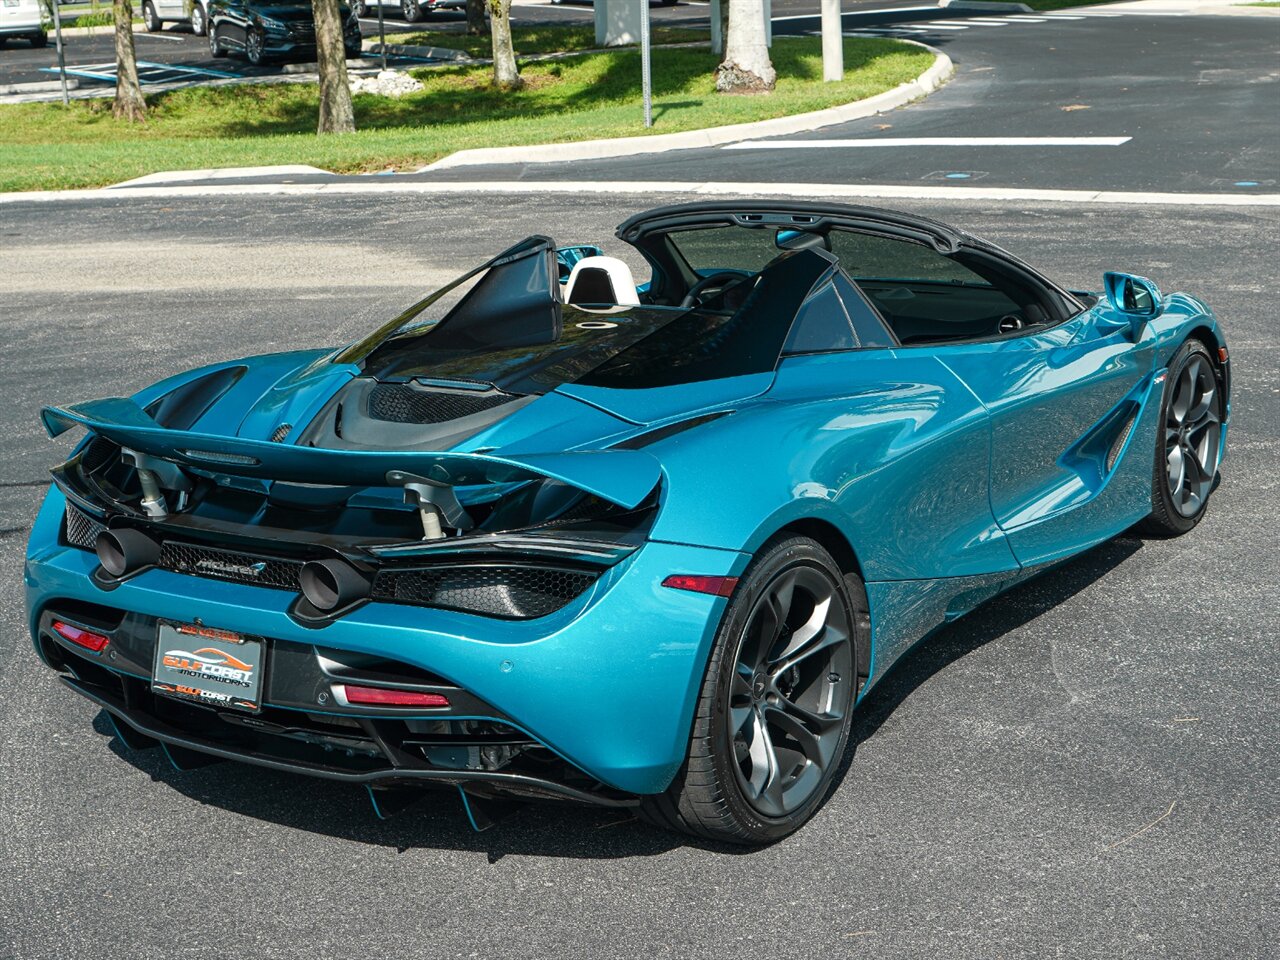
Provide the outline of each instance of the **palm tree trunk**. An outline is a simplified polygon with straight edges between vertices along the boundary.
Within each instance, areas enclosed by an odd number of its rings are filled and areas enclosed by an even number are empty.
[[[138,79],[134,41],[132,30],[133,9],[130,0],[114,0],[113,8],[117,82],[112,114],[117,118],[132,121],[142,121],[146,119],[146,104]]]
[[[485,0],[466,0],[467,34],[475,36],[481,36],[489,33],[489,28],[485,13]]]
[[[355,132],[354,112],[348,80],[343,33],[344,26],[337,0],[313,0],[320,98],[318,128],[318,134]]]
[[[729,0],[729,17],[724,60],[717,69],[716,87],[718,91],[725,93],[762,93],[771,91],[775,87],[776,75],[769,56],[767,41],[764,0]]]
[[[518,89],[524,84],[518,71],[513,44],[509,17],[511,4],[511,0],[487,0],[489,9],[493,56],[494,82],[497,87],[504,90],[513,90]]]

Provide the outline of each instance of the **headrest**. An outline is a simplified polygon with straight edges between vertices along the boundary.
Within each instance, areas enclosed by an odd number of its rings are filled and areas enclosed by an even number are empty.
[[[622,260],[605,256],[590,256],[578,261],[574,266],[565,287],[565,301],[571,304],[634,305],[640,302],[630,268]]]

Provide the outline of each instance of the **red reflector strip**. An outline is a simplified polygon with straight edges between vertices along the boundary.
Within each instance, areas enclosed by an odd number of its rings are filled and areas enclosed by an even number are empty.
[[[450,705],[448,698],[440,694],[385,688],[345,685],[345,697],[350,704],[381,706],[428,707],[433,708],[446,707]]]
[[[61,621],[56,620],[51,624],[52,628],[58,635],[75,644],[96,653],[101,652],[108,644],[109,638],[105,635],[83,629]]]
[[[729,597],[735,588],[738,581],[737,577],[691,575],[670,575],[661,583],[665,587],[703,593],[723,597]]]

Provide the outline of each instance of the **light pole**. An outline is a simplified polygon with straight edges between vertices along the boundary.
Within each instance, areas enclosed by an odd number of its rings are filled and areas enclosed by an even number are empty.
[[[641,29],[642,86],[643,90],[644,122],[645,128],[653,127],[652,110],[651,46],[650,37],[650,19],[649,0],[642,0]]]
[[[378,5],[378,20],[380,40],[381,62],[381,70],[385,72],[387,69],[387,58],[383,7],[383,3],[379,0]]]
[[[69,97],[67,80],[66,76],[65,59],[62,37],[61,24],[58,0],[50,0],[50,5],[53,15],[55,30],[56,49],[64,106],[69,106]]]

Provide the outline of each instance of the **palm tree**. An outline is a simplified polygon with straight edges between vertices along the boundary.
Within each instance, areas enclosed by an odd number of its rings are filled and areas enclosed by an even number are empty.
[[[757,93],[770,91],[775,87],[776,74],[771,62],[767,43],[764,0],[729,0],[729,14],[724,59],[717,69],[716,86],[721,93]]]
[[[317,48],[317,64],[320,96],[319,115],[317,132],[321,134],[355,132],[355,123],[352,99],[348,81],[344,40],[344,26],[337,0],[312,0]]]
[[[114,0],[113,9],[117,81],[113,109],[113,116],[133,122],[146,120],[146,102],[140,87],[137,70],[135,49],[132,29],[133,11],[130,0]]]
[[[518,90],[524,83],[519,74],[514,51],[510,23],[510,9],[512,0],[487,0],[490,16],[490,30],[492,39],[494,82],[497,87],[503,90]]]

